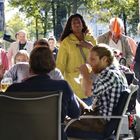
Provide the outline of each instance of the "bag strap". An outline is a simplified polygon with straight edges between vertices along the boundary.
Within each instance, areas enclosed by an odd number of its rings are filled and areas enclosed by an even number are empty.
[[[85,54],[82,48],[83,47],[79,47],[80,52],[83,58],[85,63],[87,62]]]

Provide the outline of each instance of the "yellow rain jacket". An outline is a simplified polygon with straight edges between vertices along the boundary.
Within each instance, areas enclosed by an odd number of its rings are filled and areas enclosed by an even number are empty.
[[[75,78],[79,78],[78,77],[80,73],[77,69],[77,67],[79,67],[83,64],[85,63],[83,58],[80,52],[80,50],[76,45],[79,41],[74,34],[71,34],[65,38],[60,44],[60,47],[57,55],[56,64],[57,68],[61,71],[63,75],[65,80],[68,81],[68,82],[77,96],[81,98],[86,98],[86,97],[83,92],[81,86],[78,82],[76,82]],[[88,35],[85,35],[85,40],[90,42],[94,45],[96,45],[96,40],[90,34],[86,34]],[[90,49],[82,47],[83,51],[87,59],[89,52],[89,50]]]

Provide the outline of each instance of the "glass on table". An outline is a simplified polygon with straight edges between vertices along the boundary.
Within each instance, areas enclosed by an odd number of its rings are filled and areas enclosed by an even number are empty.
[[[8,77],[4,78],[1,80],[1,91],[4,92],[7,90],[7,89],[13,82],[12,78]]]

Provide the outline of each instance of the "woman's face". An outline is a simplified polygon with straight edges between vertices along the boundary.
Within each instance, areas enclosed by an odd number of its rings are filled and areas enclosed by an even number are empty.
[[[81,19],[78,17],[76,17],[72,19],[71,24],[72,31],[75,33],[80,32],[82,32],[83,26]]]
[[[26,55],[22,54],[21,54],[17,56],[16,55],[15,64],[16,64],[20,62],[28,62],[29,60],[29,59]]]

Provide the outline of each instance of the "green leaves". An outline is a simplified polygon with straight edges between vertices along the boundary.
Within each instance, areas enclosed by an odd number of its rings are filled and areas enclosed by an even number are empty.
[[[129,26],[128,32],[130,32],[134,34],[136,33],[136,27],[138,23],[139,17],[138,12],[139,14],[138,7],[138,0],[85,0],[86,6],[87,6],[89,10],[92,15],[95,14],[99,14],[99,21],[105,22],[110,20],[109,19],[115,16],[121,17],[122,19],[127,21],[127,25]]]

